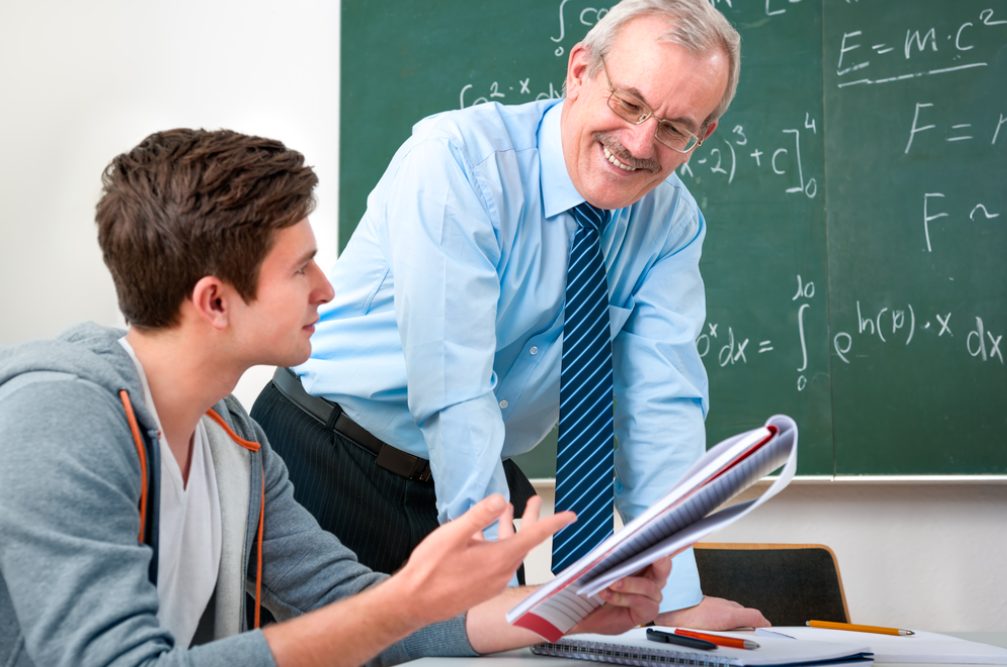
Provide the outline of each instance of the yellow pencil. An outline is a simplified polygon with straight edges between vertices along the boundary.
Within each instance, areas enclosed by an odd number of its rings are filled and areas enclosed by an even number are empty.
[[[812,620],[806,623],[806,626],[827,629],[842,630],[901,636],[910,636],[915,634],[913,631],[900,629],[835,622],[817,621]]]

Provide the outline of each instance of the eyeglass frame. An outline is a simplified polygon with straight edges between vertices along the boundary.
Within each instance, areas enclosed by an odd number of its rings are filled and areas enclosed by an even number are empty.
[[[706,140],[686,130],[681,130],[673,123],[665,119],[657,118],[649,105],[637,96],[627,90],[613,87],[604,56],[599,56],[606,77],[606,81],[610,94],[607,100],[607,106],[620,118],[634,125],[640,125],[653,117],[657,122],[654,133],[654,140],[664,146],[684,155],[688,155],[702,144]],[[642,117],[635,121],[625,117],[613,108],[612,101],[617,92],[627,95],[638,101],[646,112]],[[662,141],[657,135],[661,125],[668,125],[681,134],[686,134],[696,139],[696,144],[684,150],[673,147]]]

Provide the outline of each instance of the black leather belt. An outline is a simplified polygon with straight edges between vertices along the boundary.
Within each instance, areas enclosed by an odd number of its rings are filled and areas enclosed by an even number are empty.
[[[323,398],[308,394],[304,389],[298,376],[288,368],[278,367],[273,377],[273,383],[282,394],[303,411],[324,424],[326,428],[337,432],[376,455],[376,465],[409,480],[428,481],[432,478],[428,461],[398,449],[380,440],[347,416],[339,405]]]

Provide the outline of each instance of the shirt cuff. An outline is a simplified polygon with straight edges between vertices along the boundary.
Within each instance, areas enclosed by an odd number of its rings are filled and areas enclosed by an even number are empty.
[[[663,599],[659,608],[660,613],[697,606],[704,599],[700,586],[698,571],[693,551],[691,548],[673,558],[671,574],[663,591]]]

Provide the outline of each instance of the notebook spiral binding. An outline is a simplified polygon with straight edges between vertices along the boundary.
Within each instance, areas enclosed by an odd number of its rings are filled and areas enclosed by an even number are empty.
[[[627,665],[634,667],[651,667],[655,665],[682,665],[700,667],[720,667],[732,665],[730,658],[683,653],[664,649],[660,651],[651,651],[644,649],[588,642],[564,642],[562,643],[543,643],[532,646],[531,649],[534,654]]]

